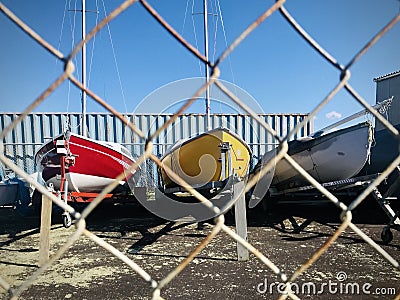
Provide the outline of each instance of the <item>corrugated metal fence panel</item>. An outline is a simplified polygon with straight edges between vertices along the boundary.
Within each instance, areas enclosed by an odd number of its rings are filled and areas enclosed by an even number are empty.
[[[11,159],[28,173],[35,173],[34,154],[45,141],[63,132],[68,125],[72,132],[79,133],[81,118],[80,113],[31,113],[2,139],[5,146],[5,155]],[[212,128],[224,126],[235,132],[247,142],[253,151],[254,162],[258,160],[265,152],[273,148],[276,144],[275,139],[254,119],[250,115],[234,114],[212,114],[211,119]],[[117,117],[108,113],[91,113],[87,115],[89,137],[96,139],[124,144],[135,156],[140,156],[144,151],[145,141],[141,139],[121,122]],[[206,131],[206,114],[185,114],[180,116],[168,126],[166,130],[153,140],[154,148],[154,154],[160,157],[170,146],[180,139],[189,137]],[[263,114],[259,116],[274,129],[280,136],[284,136],[307,116],[306,114]],[[148,137],[158,128],[171,118],[171,114],[129,114],[124,117],[134,124]],[[18,117],[19,113],[0,113],[0,130],[2,131]],[[295,138],[309,135],[313,129],[313,124],[309,122],[306,126],[296,133]],[[155,176],[155,166],[150,162],[143,171],[148,172],[149,177]],[[143,181],[145,185],[151,185],[155,182],[151,177]]]
[[[377,103],[387,99],[391,97],[394,97],[390,107],[387,112],[387,116],[392,125],[396,125],[400,124],[400,100],[399,102],[400,96],[400,72],[397,72],[389,76],[385,76],[378,80],[376,80],[377,84],[376,93],[376,101]],[[385,128],[380,122],[376,122],[376,132]]]

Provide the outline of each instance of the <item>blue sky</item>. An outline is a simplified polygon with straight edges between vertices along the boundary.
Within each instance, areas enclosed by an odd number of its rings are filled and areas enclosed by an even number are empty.
[[[96,36],[95,44],[89,43],[87,50],[89,87],[120,112],[133,112],[139,103],[155,90],[169,83],[187,78],[204,76],[204,70],[196,58],[173,39],[145,10],[139,3],[135,3]],[[228,81],[244,90],[256,100],[264,113],[308,113],[332,90],[339,80],[339,72],[311,48],[289,25],[277,11],[256,29],[221,65],[221,79]],[[374,0],[300,1],[288,0],[284,6],[313,38],[344,66],[360,49],[399,12],[400,2],[396,0]],[[55,58],[37,44],[2,14],[0,14],[0,36],[2,41],[0,49],[0,112],[18,112],[23,110],[61,74],[63,67]],[[69,11],[80,7],[80,1],[48,0],[44,1],[2,0],[4,4],[51,44],[66,55],[72,50],[72,32],[75,23],[75,43],[80,39],[80,14]],[[352,67],[350,83],[367,102],[375,104],[375,87],[374,78],[400,69],[400,24],[397,24]],[[235,38],[275,1],[235,1],[219,0],[222,13],[223,25],[218,17],[209,16],[210,57],[218,57]],[[159,1],[149,0],[150,4],[184,37],[203,52],[202,35],[202,16],[197,13],[202,11],[202,1],[184,0]],[[76,112],[80,110],[80,91],[74,86],[65,83],[34,111],[39,112]],[[315,123],[316,129],[338,120],[326,116],[343,117],[359,111],[362,107],[345,91],[341,91],[334,98],[317,116]],[[104,9],[108,13],[123,1],[109,0],[87,0],[86,8],[99,13],[87,12],[87,30],[91,29],[97,21],[104,17]],[[88,112],[98,112],[104,109],[88,98]],[[203,103],[191,107],[187,112],[203,112]],[[211,111],[215,113],[225,112],[221,106],[212,106]],[[217,11],[215,0],[209,2],[210,10]],[[158,113],[160,108],[150,105],[149,112]]]

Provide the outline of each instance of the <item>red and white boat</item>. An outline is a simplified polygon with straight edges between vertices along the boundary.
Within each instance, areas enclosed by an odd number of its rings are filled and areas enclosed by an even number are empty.
[[[62,185],[63,172],[65,172],[65,178],[68,182],[68,190],[78,192],[90,192],[94,193],[99,192],[116,178],[120,173],[126,172],[125,177],[121,184],[132,178],[136,171],[128,172],[128,169],[135,161],[130,152],[123,146],[117,143],[94,140],[77,134],[68,132],[69,133],[59,135],[42,146],[35,154],[35,162],[42,172],[42,177],[48,186],[52,184],[55,190],[63,190]],[[73,157],[73,163],[64,164],[63,161],[66,156]]]
[[[121,144],[110,142],[94,140],[87,137],[86,106],[86,92],[83,88],[82,93],[82,112],[81,135],[67,131],[55,137],[50,141],[44,144],[35,154],[35,161],[36,165],[41,171],[41,176],[47,185],[53,185],[54,190],[59,191],[67,190],[72,192],[89,193],[96,193],[101,191],[119,175],[125,171],[125,176],[121,182],[122,184],[132,178],[136,171],[129,172],[128,170],[135,161],[129,151]],[[86,88],[86,44],[82,45],[82,85]],[[82,1],[82,39],[85,39],[85,1]],[[68,182],[68,188],[65,188],[65,182]]]

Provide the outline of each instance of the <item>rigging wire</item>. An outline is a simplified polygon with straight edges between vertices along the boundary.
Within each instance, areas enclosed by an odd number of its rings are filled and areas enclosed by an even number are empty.
[[[184,32],[184,30],[186,22],[187,15],[189,3],[190,0],[187,0],[186,5],[184,17],[182,28],[182,35]]]
[[[71,0],[68,2],[69,6],[68,7],[69,11],[73,11],[74,13],[72,21],[70,15],[68,15],[69,19],[71,38],[71,48],[72,50],[75,46],[75,38],[76,20],[77,10],[78,12],[77,5],[77,0],[75,0],[73,9],[71,9]],[[69,79],[68,81],[67,104],[67,126],[71,129],[70,121],[69,114],[70,116],[69,109],[70,105],[71,89],[71,83]],[[81,127],[81,121],[83,120],[80,120],[76,126],[75,125],[74,129]],[[77,72],[77,77],[79,81],[80,74],[79,76],[79,67],[74,70]],[[73,59],[74,66],[75,65],[77,65],[77,60],[76,55]]]
[[[199,48],[197,38],[196,31],[196,27],[194,17],[195,14],[194,9],[194,1],[196,0],[192,0],[192,13],[191,11],[192,17],[192,22],[194,34],[195,41],[195,45],[198,50]],[[202,67],[202,65],[200,59],[198,59],[199,71],[200,69],[200,75],[203,76]]]
[[[213,47],[212,58],[212,62],[215,62],[217,50],[217,40],[218,24],[218,20],[216,12],[216,7],[214,2],[210,0],[210,4],[209,7],[211,7],[211,12],[208,14],[212,16],[211,20],[213,32]],[[210,101],[213,101],[214,98],[217,99],[219,98],[215,95],[216,88],[213,84],[210,88],[210,92],[212,96],[211,97]],[[221,104],[220,102],[220,111],[222,114],[222,109]]]
[[[71,83],[68,79],[68,86],[67,99],[66,116],[65,123],[65,127],[62,132],[66,132],[71,130],[70,119],[69,113],[70,99],[70,95]],[[61,27],[57,50],[59,51],[61,47],[62,35],[63,35],[65,20],[67,12],[68,4],[68,3],[69,2],[65,1],[64,9]],[[57,58],[56,61],[56,65],[57,67],[59,61]]]
[[[71,48],[72,50],[75,46],[75,39],[76,21],[76,14],[78,9],[77,8],[77,0],[75,0],[75,2],[73,12],[74,12],[73,16],[73,20],[72,22],[70,17],[70,22],[71,40]],[[77,75],[77,79],[80,80],[79,68],[76,68]],[[74,64],[77,65],[77,60],[76,56],[72,59],[74,59]]]
[[[226,34],[223,18],[222,14],[222,10],[220,5],[220,1],[218,0],[216,0],[216,2],[218,9],[218,14],[220,18],[221,25],[225,43],[225,47],[228,48],[228,44]],[[234,87],[234,94],[238,95],[237,94],[237,86],[235,82],[235,79],[232,66],[231,58],[230,54],[227,59],[228,59],[228,62],[232,78],[232,82]],[[222,104],[220,108],[222,111]]]
[[[70,29],[71,37],[71,49],[75,48],[74,47],[75,41],[74,33],[75,31],[76,13],[77,5],[77,1],[75,0],[75,2],[73,11],[74,13],[73,18],[71,21],[71,16],[72,15],[68,14],[69,20]],[[67,114],[69,111],[70,102],[71,90],[71,83],[68,79],[68,84],[67,103]],[[72,1],[70,0],[69,3],[69,10],[71,10],[71,3]],[[74,57],[74,63],[76,66],[76,60]],[[78,72],[78,76],[79,78],[79,74],[78,70],[74,69]]]
[[[66,16],[68,2],[66,1],[65,0],[64,11],[61,26],[59,38],[58,43],[57,50],[60,51],[61,44],[62,38],[64,27],[65,20]],[[57,59],[56,57],[56,66],[58,65],[59,61],[58,57]]]
[[[127,107],[126,103],[125,96],[124,92],[121,78],[118,66],[117,58],[116,57],[115,50],[111,34],[109,23],[107,23],[107,28],[110,40],[113,56],[117,74],[121,91],[123,103],[124,103],[125,111],[127,115],[128,113]],[[103,8],[105,16],[107,16],[104,0],[102,0]]]
[[[90,58],[89,69],[88,76],[87,85],[88,89],[90,85],[91,74],[93,62],[94,55],[94,51],[96,39],[96,35],[94,35],[92,41],[93,39],[92,45]],[[98,6],[98,0],[95,1],[96,5],[96,17],[95,24],[97,27],[98,23],[99,16],[98,11],[99,11]]]
[[[211,15],[213,16],[212,21],[212,22],[214,25],[214,35],[213,52],[213,62],[215,62],[216,53],[217,41],[218,23],[218,18],[216,21],[214,17],[215,16],[219,15],[215,13],[214,10],[215,9],[214,4],[216,5],[216,3],[211,2],[211,6],[212,10]]]
[[[222,29],[225,43],[226,48],[228,48],[228,44],[226,34],[224,23],[223,19],[222,12],[219,0],[216,0],[216,3],[218,7],[218,14],[220,18],[221,24]],[[231,73],[233,84],[236,86],[235,82],[235,78],[234,77],[232,65],[231,61],[230,56],[228,56],[228,60]]]
[[[67,12],[68,5],[68,1],[65,1],[63,16],[61,26],[59,38],[57,48],[58,51],[60,51],[62,38],[64,29],[65,20]],[[69,98],[70,84],[71,84],[69,80],[68,81],[68,85],[67,104],[66,111],[67,111],[66,115],[65,128],[67,131],[70,127],[69,120]],[[56,62],[55,66],[57,67],[59,60],[60,59],[56,58]]]

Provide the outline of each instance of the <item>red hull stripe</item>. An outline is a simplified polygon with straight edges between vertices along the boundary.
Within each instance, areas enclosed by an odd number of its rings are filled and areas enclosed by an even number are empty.
[[[71,134],[69,145],[71,153],[77,156],[75,165],[70,167],[70,172],[109,178],[114,178],[126,170],[135,161],[121,153],[103,145],[91,141],[86,139],[82,139]],[[127,175],[127,177],[131,177],[134,173]]]

